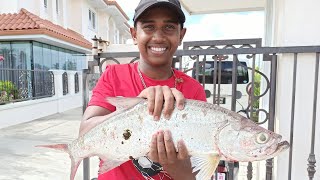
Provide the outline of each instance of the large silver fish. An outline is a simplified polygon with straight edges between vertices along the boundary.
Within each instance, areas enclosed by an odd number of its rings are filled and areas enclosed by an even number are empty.
[[[169,120],[162,118],[158,121],[155,121],[152,116],[148,114],[147,105],[147,101],[140,98],[108,98],[109,102],[117,107],[117,111],[111,113],[107,119],[102,123],[98,125],[82,136],[75,140],[70,144],[45,145],[39,146],[62,150],[70,154],[71,162],[71,172],[70,179],[73,180],[80,162],[86,157],[97,156],[104,160],[109,170],[117,166],[126,161],[131,157],[135,158],[145,156],[148,152],[152,135],[159,130],[170,130],[172,134],[173,139],[176,144],[178,140],[183,139],[189,151],[194,172],[200,170],[196,176],[197,179],[204,180],[210,179],[214,172],[218,164],[219,160],[233,160],[242,162],[263,160],[271,158],[289,147],[289,143],[286,141],[281,142],[281,136],[273,132],[267,130],[259,126],[250,120],[236,113],[218,106],[209,103],[193,100],[186,100],[185,108],[182,110],[175,109]]]

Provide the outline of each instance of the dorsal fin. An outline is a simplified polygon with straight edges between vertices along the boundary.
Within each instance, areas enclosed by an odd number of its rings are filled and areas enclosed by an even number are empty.
[[[142,101],[146,100],[144,98],[136,97],[107,97],[107,102],[111,104],[117,108],[117,110],[123,110],[128,109],[136,105]]]

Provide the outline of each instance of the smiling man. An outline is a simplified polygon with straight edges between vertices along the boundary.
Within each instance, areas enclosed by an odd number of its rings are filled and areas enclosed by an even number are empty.
[[[116,110],[115,107],[105,101],[107,97],[121,96],[128,97],[142,97],[148,99],[148,108],[149,114],[153,116],[156,121],[161,117],[169,118],[174,108],[174,102],[179,109],[183,109],[185,98],[206,101],[205,93],[203,87],[195,80],[183,73],[172,68],[173,56],[181,42],[187,30],[183,26],[185,21],[185,17],[178,0],[141,0],[136,9],[134,17],[134,27],[130,29],[133,40],[140,52],[140,59],[137,63],[117,65],[109,65],[106,69],[93,91],[93,95],[85,112],[80,127],[80,136],[105,120],[107,115]],[[146,157],[134,157],[121,165],[116,162],[101,161],[100,167],[99,180],[142,180],[148,178],[163,180],[169,179],[182,180],[195,179],[191,166],[187,148],[181,140],[176,147],[172,140],[171,133],[167,131],[160,131],[150,136],[150,150]],[[111,170],[109,168],[111,162],[119,166]]]

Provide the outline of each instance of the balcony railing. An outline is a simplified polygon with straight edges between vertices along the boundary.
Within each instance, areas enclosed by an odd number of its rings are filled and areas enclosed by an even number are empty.
[[[4,104],[10,102],[22,101],[47,97],[51,97],[55,94],[54,87],[54,77],[53,73],[49,71],[33,70],[10,69],[4,68],[0,68],[0,104]]]

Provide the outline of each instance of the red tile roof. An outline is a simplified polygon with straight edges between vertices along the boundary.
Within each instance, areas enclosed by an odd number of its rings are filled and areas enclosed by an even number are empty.
[[[19,13],[10,14],[0,14],[0,36],[9,35],[37,35],[42,34],[50,36],[82,47],[89,49],[91,49],[92,45],[89,41],[85,39],[82,35],[76,32],[69,29],[66,29],[47,20],[42,19],[38,16],[33,14],[26,10],[27,9],[22,8]]]

